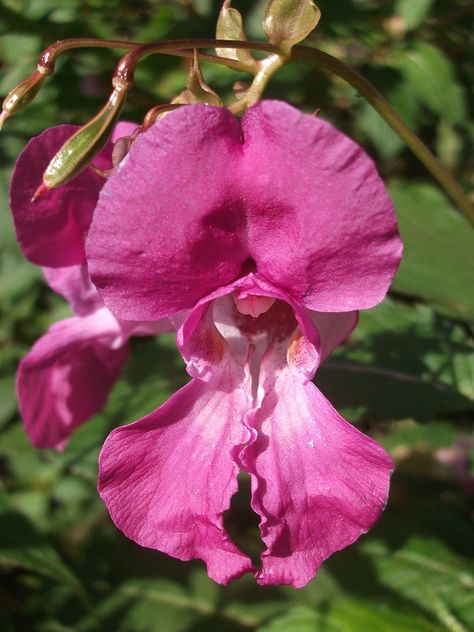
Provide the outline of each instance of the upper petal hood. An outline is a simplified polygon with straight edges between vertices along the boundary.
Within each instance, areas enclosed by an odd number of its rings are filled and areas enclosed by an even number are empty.
[[[199,299],[238,276],[248,253],[241,239],[246,217],[228,206],[235,186],[231,174],[241,152],[241,130],[238,122],[226,109],[203,106],[190,106],[171,113],[136,140],[127,158],[107,183],[100,198],[87,246],[92,280],[113,312],[128,320],[149,320],[192,308]]]
[[[269,101],[251,108],[240,123],[225,109],[199,105],[184,107],[168,115],[136,141],[129,155],[102,189],[87,245],[93,281],[112,310],[124,319],[155,319],[193,306],[199,299],[239,276],[249,265],[304,306],[317,311],[349,311],[374,305],[383,298],[399,262],[401,251],[392,204],[370,158],[356,144],[327,123],[282,103]]]

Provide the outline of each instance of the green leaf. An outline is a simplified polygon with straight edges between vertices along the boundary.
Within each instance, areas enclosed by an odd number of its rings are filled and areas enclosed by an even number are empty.
[[[350,600],[346,599],[335,601],[332,605],[327,616],[327,631],[335,631],[366,632],[371,629],[380,632],[399,632],[403,630],[414,632],[443,632],[444,628],[418,614],[397,610],[383,603],[377,603],[360,600]]]
[[[466,104],[464,92],[457,80],[454,65],[444,53],[434,46],[425,42],[415,41],[410,49],[396,51],[396,58],[400,70],[409,84],[415,97],[434,113],[452,123],[462,123],[466,115]]]
[[[400,138],[374,109],[369,103],[365,102],[360,107],[359,123],[364,132],[374,145],[382,158],[387,160],[397,155],[400,150],[404,148],[404,143]]]
[[[26,262],[19,253],[4,252],[0,254],[0,301],[12,305],[29,292],[37,280],[41,278],[41,269]]]
[[[402,240],[405,246],[402,262],[392,287],[399,292],[426,300],[455,316],[468,319],[474,317],[474,294],[471,290],[474,271],[474,231],[464,218],[454,210],[443,194],[433,186],[404,182],[395,182],[389,188],[396,208]]]
[[[442,118],[439,122],[437,130],[436,147],[436,152],[440,161],[450,169],[453,170],[458,166],[461,158],[461,153],[463,146],[463,136],[447,121]]]
[[[155,632],[157,619],[160,621],[160,627],[167,632],[181,632],[191,628],[192,624],[198,621],[205,622],[203,630],[239,630],[243,628],[255,628],[263,621],[281,611],[286,604],[279,601],[267,601],[260,599],[251,604],[248,599],[241,603],[235,601],[232,596],[236,589],[235,585],[226,589],[216,589],[209,579],[201,574],[199,582],[205,586],[197,588],[197,578],[192,574],[189,588],[168,579],[139,579],[126,582],[117,590],[122,600],[128,600],[130,604],[123,618],[123,626],[118,630],[140,632]],[[113,607],[118,607],[119,601],[113,598]]]
[[[270,622],[258,628],[258,632],[287,632],[291,630],[291,632],[316,632],[322,619],[321,615],[315,611],[307,607],[297,607],[290,610],[283,615],[276,618]]]
[[[382,158],[386,160],[392,158],[405,148],[405,144],[400,138],[369,103],[364,100],[360,106],[360,116],[358,120],[358,126],[374,145]],[[397,112],[412,128],[416,129],[418,123],[420,106],[418,100],[414,98],[413,92],[404,78],[394,77],[386,71],[376,84],[382,93]]]
[[[12,376],[0,378],[0,428],[4,426],[10,419],[16,410],[17,405],[15,396],[14,377]]]
[[[426,18],[435,0],[397,0],[394,9],[394,14],[403,18],[407,29],[412,30],[418,27]]]
[[[0,543],[0,567],[7,568],[22,569],[40,575],[48,577],[56,581],[65,583],[71,586],[77,587],[78,582],[74,575],[61,559],[59,555],[42,535],[38,532],[30,521],[21,513],[13,509],[4,497],[0,496],[0,532],[2,536]]]
[[[213,606],[208,604],[204,601],[199,601],[190,597],[180,585],[175,582],[164,580],[147,580],[130,582],[119,591],[123,596],[133,600],[132,606],[128,610],[119,629],[124,632],[131,630],[135,632],[154,632],[158,620],[161,629],[171,632],[182,632],[188,629],[192,623],[199,615],[206,614],[213,610]]]
[[[404,546],[393,551],[384,543],[378,543],[373,540],[364,542],[363,548],[370,556],[376,568],[378,577],[385,585],[431,614],[446,629],[458,632],[466,632],[474,622],[474,574],[470,572],[464,559],[456,556],[443,544],[433,537],[410,535]]]
[[[463,327],[424,305],[413,307],[387,298],[382,304],[371,310],[362,312],[359,325],[351,337],[351,343],[333,354],[316,374],[316,383],[337,408],[342,410],[352,420],[397,420],[411,418],[427,422],[437,415],[445,412],[469,410],[474,407],[473,397],[474,349]]]

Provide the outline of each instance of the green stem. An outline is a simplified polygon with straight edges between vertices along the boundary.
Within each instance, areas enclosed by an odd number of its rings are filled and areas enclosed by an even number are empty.
[[[93,38],[70,38],[72,39],[59,40],[47,48],[41,55],[38,62],[38,66],[46,69],[52,73],[58,57],[68,51],[83,48],[100,48],[132,50],[142,47],[143,43],[123,40],[104,40]],[[237,71],[246,71],[239,61],[230,59],[222,58],[216,55],[202,53],[198,56],[200,60],[223,65]],[[174,50],[168,46],[160,52],[167,55],[193,59],[193,50]],[[191,48],[192,40],[188,40]]]
[[[133,47],[127,54],[123,56],[116,67],[114,76],[117,80],[127,82],[132,82],[136,65],[143,59],[151,55],[158,54],[177,54],[177,51],[184,51],[188,49],[219,48],[230,48],[249,49],[271,53],[282,54],[279,48],[270,44],[233,40],[201,39],[181,39],[179,40],[163,40]],[[198,59],[212,61],[218,60],[228,66],[227,62],[232,62],[231,67],[241,70],[245,70],[238,61],[225,59],[211,55],[204,55],[200,54]]]
[[[258,62],[258,70],[251,85],[242,97],[242,98],[227,108],[235,115],[243,113],[250,107],[259,101],[269,81],[275,72],[283,66],[286,60],[285,56],[277,54],[273,54]]]

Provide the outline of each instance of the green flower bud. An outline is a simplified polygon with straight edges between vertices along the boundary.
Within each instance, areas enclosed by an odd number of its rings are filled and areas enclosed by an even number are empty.
[[[106,144],[112,132],[126,96],[128,86],[116,82],[114,89],[107,103],[96,116],[69,138],[52,159],[43,175],[43,188],[41,192],[60,186],[73,178],[85,168]]]
[[[271,43],[280,47],[285,53],[289,54],[293,46],[306,38],[314,29],[318,24],[321,14],[320,10],[312,0],[270,0],[265,13],[263,24],[264,31]]]
[[[207,85],[200,69],[196,49],[194,55],[193,62],[191,66],[186,89],[179,94],[172,102],[172,104],[194,104],[198,103],[217,106],[222,106],[222,99]]]
[[[48,75],[52,73],[45,68],[39,65],[37,71],[24,80],[9,92],[2,104],[2,111],[0,115],[0,131],[4,121],[19,110],[25,105],[32,101],[39,91]]]
[[[239,11],[231,7],[231,0],[224,0],[224,2],[219,16],[216,28],[216,38],[223,40],[247,40],[243,29],[242,17]],[[243,49],[221,48],[216,48],[216,51],[219,56],[228,59],[239,61],[244,69],[253,72],[257,70],[257,63],[248,50]]]

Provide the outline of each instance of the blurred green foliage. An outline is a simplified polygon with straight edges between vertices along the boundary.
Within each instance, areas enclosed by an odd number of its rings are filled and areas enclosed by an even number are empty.
[[[8,211],[8,180],[13,161],[30,136],[60,122],[82,123],[96,112],[109,92],[110,72],[119,55],[105,50],[73,51],[59,61],[56,74],[22,115],[8,122],[0,138],[0,317],[0,473],[0,629],[10,631],[60,632],[106,630],[121,632],[226,632],[254,630],[261,632],[400,632],[467,631],[474,628],[474,582],[472,514],[474,438],[471,431],[474,406],[473,296],[474,242],[473,232],[398,138],[354,90],[339,79],[302,65],[285,67],[272,81],[267,96],[285,99],[309,112],[321,107],[321,114],[368,148],[391,187],[405,245],[405,257],[388,299],[379,307],[363,314],[359,328],[317,374],[317,382],[340,411],[388,447],[397,464],[389,505],[375,530],[328,561],[312,583],[299,592],[287,587],[258,588],[248,576],[223,589],[208,580],[200,563],[185,564],[131,544],[113,526],[95,491],[98,450],[111,427],[131,421],[156,407],[187,379],[171,338],[134,341],[131,361],[103,413],[78,431],[63,454],[32,449],[17,416],[13,383],[17,362],[50,322],[64,315],[64,303],[45,289],[40,271],[23,260],[15,241]],[[474,17],[471,0],[320,0],[322,22],[309,42],[355,66],[374,83],[466,188],[472,185],[472,90]],[[142,40],[182,37],[212,37],[221,3],[208,0],[67,0],[4,0],[0,5],[1,94],[33,71],[39,52],[56,39],[80,36]],[[138,68],[137,85],[126,104],[125,117],[139,121],[152,105],[169,100],[185,86],[186,63],[165,56],[149,58]],[[225,521],[236,542],[254,556],[260,551],[255,517],[248,507],[248,482],[244,479]],[[204,63],[204,73],[212,87],[229,100],[233,81],[246,76]],[[248,37],[262,40],[261,19],[266,2],[234,2],[243,13]]]

